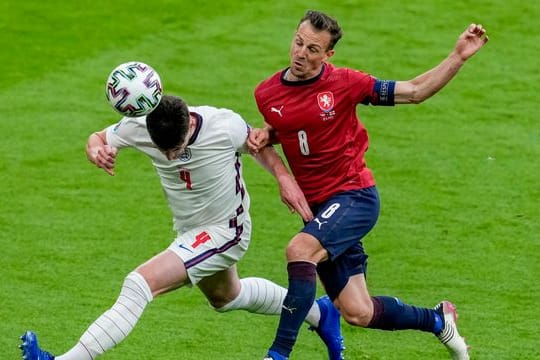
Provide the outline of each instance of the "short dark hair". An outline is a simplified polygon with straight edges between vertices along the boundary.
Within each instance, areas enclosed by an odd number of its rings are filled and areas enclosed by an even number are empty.
[[[155,109],[147,115],[146,120],[147,129],[154,144],[160,149],[165,151],[173,149],[184,142],[188,132],[190,115],[187,105],[181,98],[173,96],[164,95]]]
[[[337,43],[341,38],[343,34],[342,30],[337,21],[332,17],[326,14],[319,11],[313,10],[308,10],[304,16],[299,22],[298,26],[304,22],[309,21],[314,28],[319,31],[327,31],[331,36],[330,42],[327,50],[332,50]]]

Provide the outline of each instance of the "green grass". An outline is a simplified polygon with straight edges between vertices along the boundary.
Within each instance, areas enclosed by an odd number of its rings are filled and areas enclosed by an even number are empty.
[[[254,125],[262,124],[251,93],[258,82],[287,63],[289,43],[297,22],[307,8],[324,9],[338,18],[345,32],[333,61],[337,65],[359,68],[382,78],[409,79],[435,65],[449,53],[459,33],[471,22],[480,22],[487,27],[491,41],[442,92],[422,105],[391,108],[359,107],[359,113],[370,133],[371,144],[367,159],[376,176],[382,199],[382,212],[378,225],[364,241],[370,257],[369,280],[371,294],[397,295],[409,303],[430,307],[444,297],[455,301],[460,312],[460,329],[471,344],[473,359],[539,359],[536,307],[540,296],[537,280],[540,275],[539,205],[540,149],[537,90],[540,76],[537,57],[540,52],[539,3],[495,0],[465,1],[342,1],[334,5],[321,1],[254,2],[154,1],[139,6],[130,1],[7,1],[0,3],[0,135],[0,294],[0,358],[18,359],[18,336],[28,328],[36,331],[44,348],[59,354],[69,349],[91,322],[114,302],[125,274],[168,245],[173,237],[169,213],[151,165],[142,155],[130,151],[120,154],[116,177],[111,178],[87,163],[83,149],[88,135],[118,120],[105,101],[104,84],[108,72],[121,62],[135,59],[151,63],[159,72],[169,93],[181,94],[191,105],[208,104],[235,109]],[[238,312],[219,315],[211,310],[197,289],[183,289],[153,301],[132,335],[103,359],[260,359],[273,339],[278,317],[264,317]],[[284,247],[301,223],[282,206],[273,180],[250,159],[245,158],[245,174],[252,197],[253,243],[238,269],[243,276],[259,275],[286,285]],[[446,350],[430,335],[410,331],[392,333],[344,327],[348,359],[446,359]],[[293,355],[298,359],[325,359],[325,351],[316,336],[303,329]]]

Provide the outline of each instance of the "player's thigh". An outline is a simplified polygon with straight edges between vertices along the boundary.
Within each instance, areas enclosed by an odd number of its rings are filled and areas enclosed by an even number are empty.
[[[373,227],[378,219],[379,211],[379,199],[377,189],[373,187],[368,188],[348,191],[336,194],[329,199],[314,210],[315,218],[304,226],[301,232],[310,234],[318,240],[327,251],[331,260],[333,261],[349,249],[362,243],[362,239]]]
[[[148,284],[154,296],[173,290],[182,286],[189,282],[186,269],[181,259],[169,249],[163,251],[138,267],[136,271],[144,277]]]

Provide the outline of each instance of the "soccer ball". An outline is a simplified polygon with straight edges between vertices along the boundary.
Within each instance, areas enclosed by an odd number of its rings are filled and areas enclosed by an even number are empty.
[[[137,117],[147,115],[156,108],[162,98],[163,88],[159,74],[150,66],[144,63],[136,61],[121,64],[114,69],[110,74],[107,80],[106,87],[106,97],[111,106],[118,112],[123,115],[129,117]]]

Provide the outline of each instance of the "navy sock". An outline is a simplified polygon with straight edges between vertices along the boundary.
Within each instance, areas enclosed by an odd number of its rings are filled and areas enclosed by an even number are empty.
[[[435,334],[441,331],[443,324],[442,320],[439,314],[433,309],[416,307],[402,303],[398,298],[385,296],[371,297],[374,305],[374,315],[368,327],[385,330],[397,330],[412,329],[435,333]]]
[[[309,262],[298,261],[289,263],[287,267],[289,279],[289,285],[287,294],[284,301],[279,324],[275,339],[270,349],[279,353],[284,356],[288,357],[291,352],[294,345],[300,328],[308,313],[315,299],[316,291],[316,265]]]

